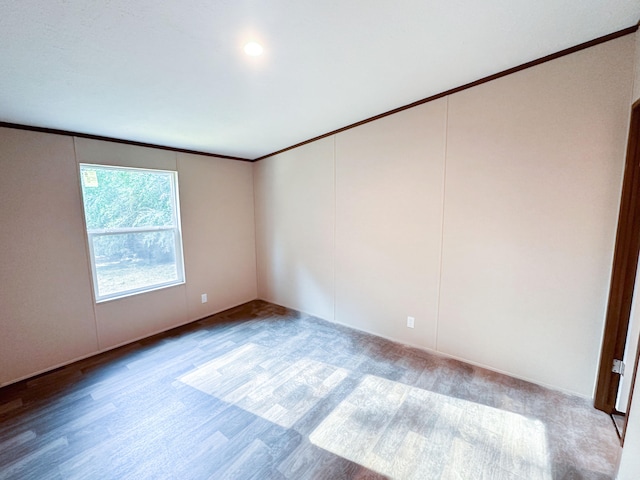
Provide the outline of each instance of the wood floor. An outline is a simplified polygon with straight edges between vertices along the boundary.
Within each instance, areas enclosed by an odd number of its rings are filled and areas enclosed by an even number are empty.
[[[0,479],[380,479],[612,479],[620,449],[611,419],[584,400],[312,318],[257,300],[224,313],[20,383],[0,389]]]

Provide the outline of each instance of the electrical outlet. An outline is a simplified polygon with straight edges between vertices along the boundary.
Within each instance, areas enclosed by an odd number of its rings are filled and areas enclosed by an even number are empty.
[[[201,303],[207,303],[208,300],[206,292],[205,294],[204,292],[201,296]]]
[[[415,319],[416,318],[409,316],[407,318],[407,327],[410,328],[414,328]]]

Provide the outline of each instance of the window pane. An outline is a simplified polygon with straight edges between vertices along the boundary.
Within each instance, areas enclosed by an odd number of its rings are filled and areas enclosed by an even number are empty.
[[[173,176],[171,172],[108,168],[86,165],[81,165],[81,180],[87,225],[88,230],[97,229],[160,226],[171,226],[175,224],[174,212],[172,200],[173,195],[172,180]]]
[[[174,171],[153,170],[80,164],[81,185],[94,279],[96,302],[165,286],[175,285],[184,281],[177,192],[177,175]]]
[[[176,255],[175,236],[173,231],[162,231],[158,232],[133,233],[110,235],[93,235],[93,252],[95,263],[98,292],[99,297],[108,296],[123,292],[175,282],[182,280],[176,265]]]

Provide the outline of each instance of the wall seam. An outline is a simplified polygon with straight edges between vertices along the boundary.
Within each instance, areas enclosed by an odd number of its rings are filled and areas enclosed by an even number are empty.
[[[183,287],[184,297],[185,317],[187,320],[191,318],[189,300],[187,289],[187,277],[184,242],[184,234],[182,222],[182,217],[181,213],[182,207],[179,194],[180,194],[179,183],[180,167],[180,157],[176,151],[175,156],[175,167],[177,182],[178,193],[177,197],[178,205],[178,212],[180,220],[180,232],[182,247],[182,257],[184,281]]]
[[[77,186],[78,190],[80,203],[82,210],[82,219],[84,242],[85,255],[87,262],[88,270],[88,274],[90,281],[92,306],[96,340],[96,349],[100,351],[101,345],[98,322],[97,319],[97,304],[95,298],[95,289],[93,272],[92,267],[92,260],[89,253],[87,229],[83,195],[81,185],[80,169],[77,152],[76,143],[76,138],[74,135],[72,139],[75,167],[78,178]]]
[[[257,219],[256,196],[256,178],[255,171],[258,165],[253,164],[251,169],[252,181],[252,190],[253,212],[254,238],[255,271],[256,298],[260,299],[259,271],[258,250],[258,238]]]
[[[336,149],[337,135],[333,135],[333,197],[334,201],[333,210],[333,250],[332,254],[333,264],[333,320],[336,321],[336,312],[337,298],[336,294],[337,290],[336,285],[336,247],[337,225],[337,160]]]
[[[444,134],[443,169],[442,180],[441,213],[441,226],[439,262],[436,315],[435,328],[435,350],[439,352],[439,334],[440,312],[441,303],[442,281],[443,261],[444,239],[445,211],[445,200],[446,188],[447,166],[448,144],[449,114],[449,102],[450,96],[447,95],[445,105]]]

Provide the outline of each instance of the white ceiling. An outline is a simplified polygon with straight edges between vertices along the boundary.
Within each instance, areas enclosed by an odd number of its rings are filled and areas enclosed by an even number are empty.
[[[389,110],[636,24],[640,18],[640,0],[351,0],[103,0],[95,3],[84,0],[0,0],[0,121],[51,128],[252,159]],[[248,40],[259,40],[266,50],[262,57],[247,57],[241,49]]]

